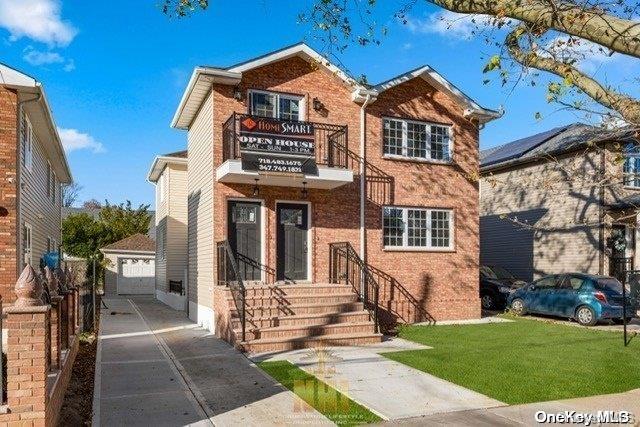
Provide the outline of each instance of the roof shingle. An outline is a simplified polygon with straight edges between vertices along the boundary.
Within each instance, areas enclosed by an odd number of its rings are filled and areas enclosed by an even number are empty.
[[[118,251],[118,250],[125,251],[134,251],[155,252],[155,241],[147,236],[140,233],[138,233],[111,244],[101,248],[101,250]]]

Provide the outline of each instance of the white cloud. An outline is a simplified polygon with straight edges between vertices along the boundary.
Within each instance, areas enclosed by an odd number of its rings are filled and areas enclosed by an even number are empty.
[[[51,45],[66,46],[72,41],[78,31],[70,22],[61,19],[61,0],[0,0],[0,26],[8,30],[12,41],[25,37]]]
[[[80,132],[76,129],[70,129],[58,128],[58,132],[62,141],[64,149],[68,152],[85,149],[90,150],[94,153],[101,153],[106,151],[102,143],[97,141],[89,134]]]
[[[69,59],[63,68],[64,71],[69,72],[70,72],[76,69],[75,62],[73,59]]]
[[[24,50],[24,54],[23,59],[29,63],[37,66],[41,65],[58,63],[62,63],[66,60],[59,53],[51,51],[41,51],[37,50],[30,46]]]
[[[473,15],[461,14],[449,11],[441,11],[427,16],[423,19],[408,17],[406,25],[409,30],[413,33],[436,34],[450,38],[465,40],[471,39],[478,30],[494,24],[495,19],[487,15]]]

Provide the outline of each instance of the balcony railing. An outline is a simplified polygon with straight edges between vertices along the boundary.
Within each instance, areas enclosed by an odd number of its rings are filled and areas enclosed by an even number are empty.
[[[346,126],[313,122],[299,122],[314,125],[315,155],[316,164],[332,167],[347,168],[348,162],[348,127]],[[223,126],[223,161],[240,158],[240,145],[238,136],[240,135],[240,122],[244,119],[252,116],[247,114],[233,113]]]

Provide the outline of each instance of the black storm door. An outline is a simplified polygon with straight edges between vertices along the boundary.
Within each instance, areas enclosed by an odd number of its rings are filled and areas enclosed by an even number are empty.
[[[229,201],[228,210],[228,237],[229,243],[237,258],[239,270],[244,276],[244,280],[261,280],[261,204],[257,202]]]
[[[308,219],[308,205],[304,204],[284,203],[277,204],[277,280],[307,280],[307,257],[308,249],[307,234],[309,228]]]

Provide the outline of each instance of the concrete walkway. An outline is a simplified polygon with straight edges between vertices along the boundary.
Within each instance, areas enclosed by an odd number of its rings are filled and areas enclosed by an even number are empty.
[[[298,350],[272,355],[254,355],[252,360],[287,360],[319,378],[386,420],[394,420],[440,413],[503,406],[504,403],[384,357],[381,353],[393,351],[428,349],[428,347],[398,338],[393,338],[376,345],[357,347],[332,347],[321,350]]]
[[[449,413],[445,413],[396,421],[383,423],[379,425],[428,426],[476,426],[480,427],[503,426],[522,426],[539,425],[536,419],[537,414],[542,411],[548,414],[561,414],[568,413],[591,414],[597,417],[598,411],[604,411],[627,412],[633,415],[630,423],[621,423],[625,425],[640,425],[640,389],[624,393],[548,402],[541,402],[529,404]],[[620,425],[620,423],[600,423],[593,419],[590,425]],[[585,425],[585,423],[577,422],[574,424]]]
[[[108,308],[101,309],[101,325],[98,344],[96,379],[94,395],[94,425],[106,426],[119,425],[135,426],[230,425],[257,426],[314,424],[332,425],[325,417],[307,406],[296,396],[255,367],[247,358],[223,341],[195,325],[182,313],[173,310],[151,298],[120,299],[110,298],[104,300]]]

